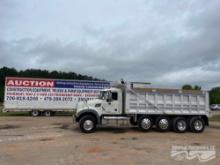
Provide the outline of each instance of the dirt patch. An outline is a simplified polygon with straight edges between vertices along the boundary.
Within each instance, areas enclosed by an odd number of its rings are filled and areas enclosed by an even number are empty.
[[[58,128],[64,129],[68,129],[70,125],[68,124],[63,124]]]
[[[124,129],[119,129],[115,130],[111,133],[118,134],[120,133],[124,133],[128,132]]]
[[[122,138],[119,139],[122,140],[138,140],[138,138],[136,137],[126,138],[122,137]]]
[[[14,137],[20,136],[20,137],[25,135],[17,134],[16,134],[14,135],[0,135],[3,136],[16,136]]]
[[[0,125],[0,129],[15,129],[21,127],[17,125],[11,125],[5,124],[7,125]]]
[[[56,126],[65,124],[63,123],[52,123],[52,125],[56,125]]]
[[[106,149],[96,146],[97,147],[91,147],[88,149],[87,150],[88,153],[99,153],[107,151]]]
[[[139,138],[135,137],[130,138],[133,140],[139,140],[137,139]]]
[[[200,146],[202,144],[198,143],[193,143],[190,145],[196,146]]]
[[[172,132],[161,133],[154,131],[150,131],[146,133],[132,128],[99,127],[95,133],[89,134],[80,133],[78,124],[72,125],[72,117],[57,117],[45,118],[41,117],[37,118],[25,117],[0,117],[0,159],[1,165],[12,165],[10,164],[22,165],[26,164],[37,165],[42,164],[53,165],[66,164],[64,165],[81,164],[146,164],[147,161],[150,164],[187,164],[192,165],[201,163],[196,156],[193,160],[188,160],[185,154],[182,160],[178,161],[173,157],[171,155],[172,148],[176,146],[210,146],[214,145],[216,152],[216,158],[210,161],[210,164],[219,164],[220,160],[220,129],[216,129],[207,127],[203,133],[197,134],[191,133],[179,134]],[[17,125],[21,127],[18,129],[9,129],[17,127]]]
[[[40,141],[51,141],[55,139],[52,138],[44,138],[40,139]]]
[[[210,125],[209,127],[211,128],[220,129],[220,125]]]

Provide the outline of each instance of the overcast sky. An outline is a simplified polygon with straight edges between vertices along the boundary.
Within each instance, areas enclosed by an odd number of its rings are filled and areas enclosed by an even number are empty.
[[[4,66],[13,67],[17,69],[38,68],[43,69],[67,71],[71,71],[109,80],[119,80],[121,77],[128,81],[144,81],[153,83],[154,86],[173,87],[179,87],[183,84],[188,83],[201,85],[204,88],[209,88],[215,86],[220,85],[220,1],[218,0],[149,0],[0,0],[0,67]]]

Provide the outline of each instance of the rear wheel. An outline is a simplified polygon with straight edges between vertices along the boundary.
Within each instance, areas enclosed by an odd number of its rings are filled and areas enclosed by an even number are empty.
[[[80,119],[79,124],[80,130],[85,133],[91,133],[95,131],[96,129],[96,123],[97,123],[95,118],[94,117],[90,115],[85,115],[87,116],[84,116]]]
[[[186,132],[187,128],[187,122],[185,118],[183,117],[176,117],[175,119],[174,117],[173,124],[173,129],[175,132],[182,133]]]
[[[203,131],[205,127],[205,123],[203,119],[199,117],[192,117],[189,121],[190,130],[193,132],[198,133],[203,132]]]
[[[156,126],[159,131],[164,132],[169,130],[170,128],[170,119],[168,117],[164,116],[159,116],[158,118],[157,116],[156,122]]]
[[[32,116],[35,117],[39,116],[40,115],[40,111],[36,110],[32,110],[31,113]]]
[[[152,118],[151,118],[147,116],[142,116],[144,117],[140,117],[138,121],[138,125],[139,129],[143,131],[147,131],[151,130],[152,126],[153,126],[153,122]]]
[[[44,111],[44,116],[48,117],[52,116],[52,112],[50,111]]]

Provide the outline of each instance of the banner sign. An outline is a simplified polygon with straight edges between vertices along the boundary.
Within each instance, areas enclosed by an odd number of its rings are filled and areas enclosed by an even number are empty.
[[[24,78],[12,77],[7,77],[5,83],[5,102],[4,104],[6,109],[9,108],[14,108],[25,109],[29,108],[50,109],[74,109],[79,101],[90,100],[98,97],[100,90],[110,87],[110,83],[105,81],[101,81],[79,80],[67,80],[45,79]]]

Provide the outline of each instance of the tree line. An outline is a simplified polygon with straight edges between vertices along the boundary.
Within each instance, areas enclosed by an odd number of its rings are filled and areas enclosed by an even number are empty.
[[[0,102],[3,102],[4,100],[4,93],[5,77],[9,76],[14,77],[24,77],[41,78],[46,78],[63,79],[69,79],[86,80],[100,80],[92,77],[90,76],[78,74],[74,72],[66,72],[56,71],[52,71],[37,69],[36,69],[16,70],[15,68],[3,67],[1,68],[0,69]]]

